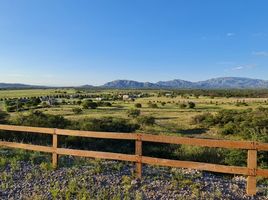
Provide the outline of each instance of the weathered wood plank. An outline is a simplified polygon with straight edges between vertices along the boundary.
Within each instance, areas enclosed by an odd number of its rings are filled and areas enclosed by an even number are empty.
[[[136,163],[136,172],[137,178],[141,179],[142,175],[142,147],[141,134],[138,134],[137,136],[138,140],[135,141],[135,153],[138,159]]]
[[[69,155],[83,157],[97,158],[104,159],[119,160],[123,161],[127,161],[136,162],[137,161],[137,157],[134,155],[123,154],[117,153],[113,153],[103,152],[93,151],[79,150],[60,148],[57,149],[57,154],[65,155]]]
[[[50,128],[43,128],[35,127],[21,126],[5,125],[0,125],[0,130],[13,131],[24,132],[39,133],[48,134],[52,134],[54,133],[54,129]]]
[[[142,141],[153,142],[163,143],[176,144],[195,145],[195,146],[212,147],[227,148],[242,149],[254,149],[256,148],[253,142],[243,141],[232,141],[224,140],[206,139],[190,138],[173,136],[157,135],[146,134],[142,134]]]
[[[21,143],[9,142],[0,141],[0,146],[2,146],[12,148],[16,148],[28,150],[44,152],[51,153],[53,153],[53,149],[52,147],[36,145],[26,144]]]
[[[254,174],[247,177],[247,187],[246,192],[247,190],[247,195],[256,195],[257,190],[256,187],[257,180],[256,179],[257,160],[257,151],[255,150],[248,150],[248,154],[247,165],[248,169],[254,172]]]
[[[105,132],[101,132],[89,131],[85,131],[71,130],[57,129],[56,132],[59,135],[71,136],[86,137],[95,138],[110,139],[114,139],[131,140],[136,140],[137,136],[136,134],[128,133],[123,133]]]
[[[263,177],[268,178],[268,169],[262,169],[258,168],[256,172],[257,176],[259,176]]]
[[[185,168],[195,169],[200,170],[216,172],[222,173],[235,174],[247,175],[248,173],[248,169],[245,167],[227,166],[223,165],[211,164],[198,162],[182,161],[173,160],[156,158],[148,157],[144,157],[143,155],[142,159],[142,163],[155,165],[164,166],[174,167]]]
[[[58,135],[57,137],[56,132],[55,130],[55,134],[54,134],[52,139],[53,149],[54,151],[52,155],[52,164],[53,168],[57,168],[58,160],[58,154],[55,152],[57,152],[58,142]]]
[[[260,151],[268,151],[268,144],[264,143],[258,143],[247,141],[234,141],[224,140],[206,139],[190,138],[173,136],[157,135],[145,134],[141,134],[141,141],[152,142],[164,143],[175,144],[180,144],[200,146],[207,147],[226,148],[243,149],[257,149]],[[120,133],[106,132],[84,131],[74,130],[56,129],[56,134],[61,135],[69,136],[88,137],[95,138],[112,139],[133,140],[137,140],[137,134],[131,133]],[[22,126],[4,125],[0,125],[0,130],[27,132],[37,133],[52,134],[54,133],[54,129],[50,128],[44,128],[34,127]]]
[[[258,151],[268,151],[268,143],[257,143],[257,145],[256,146]]]

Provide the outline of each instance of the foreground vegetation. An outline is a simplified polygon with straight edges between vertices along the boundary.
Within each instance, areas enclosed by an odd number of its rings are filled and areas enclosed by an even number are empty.
[[[268,92],[264,90],[229,90],[188,90],[172,91],[150,90],[101,90],[97,91],[92,90],[59,89],[55,90],[49,89],[47,90],[21,90],[17,91],[7,90],[0,91],[1,101],[0,123],[43,127],[64,128],[82,130],[121,132],[141,132],[155,134],[163,134],[196,137],[215,138],[224,138],[236,140],[252,140],[268,142],[268,103],[266,97]],[[144,154],[148,155],[169,158],[235,165],[246,165],[246,152],[241,151],[196,147],[181,145],[170,145],[145,143],[144,148]],[[63,146],[76,148],[117,152],[133,153],[134,146],[132,142],[66,137],[59,137]],[[36,144],[51,144],[51,137],[33,134],[19,134],[7,132],[0,135],[2,139],[28,142]],[[261,153],[259,157],[259,166],[268,167],[267,153]]]
[[[44,90],[0,91],[0,123],[41,127],[63,128],[67,129],[115,132],[140,132],[154,134],[162,134],[193,137],[241,140],[250,140],[268,142],[268,112],[267,91],[236,90],[232,91],[218,90],[209,91],[203,90],[162,91],[146,90],[99,90],[101,91],[67,89],[53,90]],[[185,145],[175,145],[148,143],[144,143],[143,150],[143,155],[165,158],[196,161],[229,165],[246,166],[246,151],[215,148],[194,147]],[[134,142],[126,141],[70,137],[61,136],[59,138],[61,146],[70,148],[114,152],[134,154]],[[46,145],[51,145],[51,137],[47,135],[9,132],[1,131],[0,138],[3,140]],[[268,152],[261,152],[258,156],[258,165],[263,168],[268,168]],[[7,162],[3,156],[0,161],[0,166],[4,167],[8,164],[12,167],[13,161]],[[23,160],[31,160],[32,155],[26,153]],[[49,164],[41,164],[45,168],[50,168]],[[40,158],[44,159],[43,155],[39,154]],[[50,159],[48,155],[45,159]]]
[[[7,199],[62,199],[77,199],[82,200],[91,199],[102,200],[111,199],[115,200],[124,199],[138,200],[145,199],[242,199],[253,199],[245,195],[246,179],[242,177],[233,177],[229,175],[219,175],[192,170],[147,166],[143,165],[143,178],[141,181],[135,178],[134,170],[135,168],[133,164],[127,162],[105,161],[94,159],[76,158],[69,156],[60,156],[60,167],[55,170],[49,163],[50,156],[37,152],[31,153],[21,150],[0,149],[0,198],[4,200]],[[254,199],[265,199],[268,194],[268,183],[264,181],[258,181],[258,186],[259,190]]]

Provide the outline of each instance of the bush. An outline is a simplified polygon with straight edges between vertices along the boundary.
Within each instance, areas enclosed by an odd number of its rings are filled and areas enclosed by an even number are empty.
[[[221,134],[226,135],[231,135],[235,133],[237,129],[235,124],[232,122],[228,122],[230,123],[225,124],[223,128],[221,130]]]
[[[213,121],[214,119],[212,114],[210,113],[205,113],[203,114],[197,115],[192,118],[192,123],[195,124],[201,124],[205,126],[206,127],[208,127],[212,125],[213,123],[214,125],[214,121]]]
[[[149,108],[158,108],[157,104],[149,102],[148,105]]]
[[[19,115],[11,121],[10,122],[11,124],[27,126],[40,127],[55,128],[59,128],[63,129],[69,127],[71,123],[70,121],[61,116],[58,116],[45,114],[39,111],[34,111],[29,114],[25,115]],[[0,140],[3,139],[3,140],[21,142],[34,144],[41,145],[47,145],[51,144],[51,136],[44,134],[35,134],[27,133],[20,134],[13,132],[6,132],[8,133],[0,134]]]
[[[130,109],[129,111],[128,109],[127,115],[128,113],[128,117],[137,118],[139,116],[140,116],[141,111],[138,109]]]
[[[99,131],[116,132],[133,132],[139,128],[139,125],[131,123],[124,119],[111,117],[104,117],[106,118],[98,119],[85,119],[78,122],[77,128],[83,130]]]
[[[103,106],[107,107],[111,107],[112,105],[113,104],[109,102],[105,102],[104,101]]]
[[[70,123],[70,121],[69,121],[62,116],[58,115],[53,115],[45,114],[39,111],[34,111],[27,115],[20,115],[12,121],[14,124],[19,125],[31,126],[38,127],[60,128],[66,128]]]
[[[240,106],[247,106],[249,105],[245,102],[236,102],[235,106],[239,107]]]
[[[146,125],[154,125],[155,123],[155,118],[152,116],[141,116],[137,119],[139,124]]]
[[[87,100],[83,102],[82,103],[82,107],[85,109],[90,109],[88,108],[95,109],[98,107],[98,104],[95,102],[90,101],[92,100]]]
[[[188,106],[187,105],[183,103],[178,106],[182,109],[184,109]]]
[[[192,109],[196,107],[196,104],[193,102],[188,102],[188,106],[191,110]]]
[[[137,108],[142,108],[142,104],[140,103],[136,103],[135,106]]]
[[[96,104],[99,106],[107,107],[111,107],[113,105],[109,102],[100,101]]]
[[[74,108],[71,110],[75,113],[73,114],[81,114],[82,113],[82,109],[80,108]]]
[[[8,114],[5,112],[1,110],[0,111],[0,123],[2,123],[2,124],[7,122]]]

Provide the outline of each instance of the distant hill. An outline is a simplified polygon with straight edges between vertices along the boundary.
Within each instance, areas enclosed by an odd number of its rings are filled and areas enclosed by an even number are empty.
[[[220,78],[215,78],[203,81],[194,82],[177,79],[169,81],[160,81],[155,83],[145,82],[141,82],[130,80],[117,80],[109,82],[101,86],[84,85],[74,88],[95,88],[100,87],[98,88],[125,89],[165,89],[259,89],[263,88],[264,89],[268,89],[268,81],[257,79],[246,78],[236,77],[222,77]],[[52,88],[53,87],[40,86],[22,84],[16,83],[13,84],[9,83],[0,83],[0,89],[19,89],[42,88]]]
[[[188,81],[177,79],[169,81],[160,81],[155,84],[157,87],[164,88],[193,88],[195,87],[195,83]]]
[[[160,81],[156,83],[142,82],[133,81],[129,80],[118,80],[110,82],[107,83],[100,87],[111,88],[159,88],[182,89],[191,89],[189,88],[198,89],[241,89],[246,88],[251,89],[264,88],[268,88],[268,81],[257,79],[246,78],[234,77],[220,77],[222,78],[217,78],[211,79],[204,81],[193,82],[177,79],[170,81]]]
[[[258,88],[268,88],[268,81],[257,79],[244,78],[232,77],[225,77],[221,78],[217,78],[211,79],[205,81],[201,81],[196,83],[198,88],[240,88],[240,89],[245,88],[253,88],[251,89]]]
[[[44,86],[37,86],[24,84],[16,83],[0,83],[0,89],[23,89],[38,88],[47,88]]]
[[[109,82],[105,84],[102,86],[100,87],[109,88],[122,88],[120,89],[127,88],[154,88],[156,87],[155,84],[147,82],[140,82],[129,80],[117,80],[115,81]]]
[[[83,88],[87,89],[90,88],[94,88],[96,86],[90,85],[86,84],[88,85],[84,85],[77,87],[79,88]]]

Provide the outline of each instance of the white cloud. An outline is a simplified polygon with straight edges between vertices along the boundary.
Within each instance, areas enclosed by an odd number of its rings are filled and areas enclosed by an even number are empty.
[[[230,32],[225,35],[228,37],[236,36],[235,35],[235,33]]]
[[[256,67],[256,64],[251,64],[253,65],[245,65],[237,66],[232,68],[232,71],[238,71],[247,69],[251,69]]]
[[[246,67],[240,66],[232,68],[233,71],[242,70]]]
[[[260,56],[268,56],[268,52],[266,51],[259,51],[257,52],[252,52],[253,55]]]

